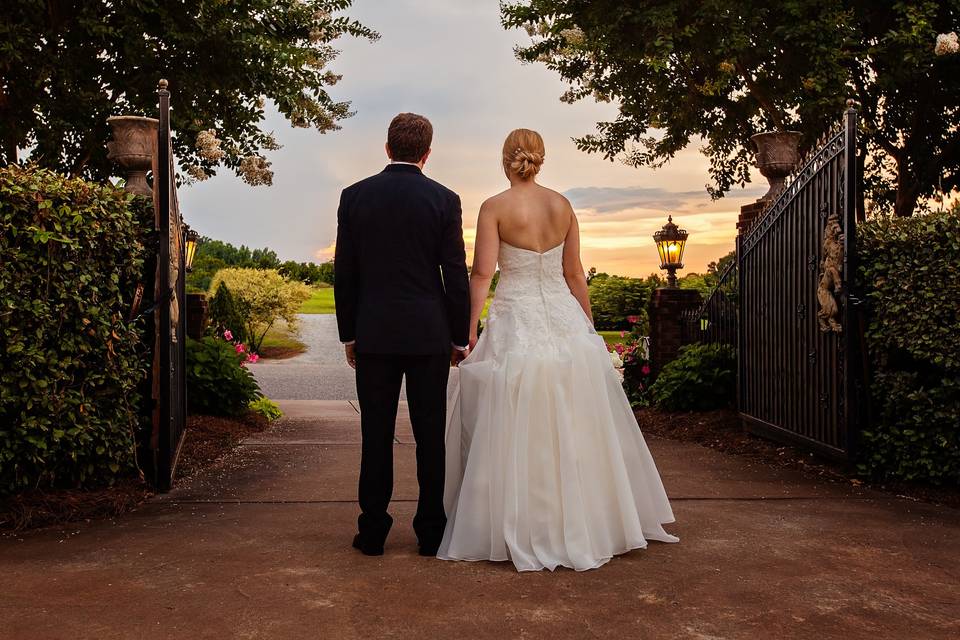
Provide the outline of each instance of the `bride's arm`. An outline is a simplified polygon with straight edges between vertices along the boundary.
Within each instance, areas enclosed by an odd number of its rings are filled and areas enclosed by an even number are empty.
[[[563,271],[566,282],[570,291],[581,306],[587,317],[593,322],[592,310],[590,305],[589,294],[586,278],[580,257],[580,246],[579,227],[576,216],[571,208],[570,214],[571,218],[571,225],[565,240],[563,255]]]
[[[470,283],[471,308],[470,319],[470,349],[474,347],[478,338],[478,323],[488,295],[492,279],[496,269],[499,251],[499,235],[496,217],[485,203],[481,207],[478,218],[473,265],[471,270]]]

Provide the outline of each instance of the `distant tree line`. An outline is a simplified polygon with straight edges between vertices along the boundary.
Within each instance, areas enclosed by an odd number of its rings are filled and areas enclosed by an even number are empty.
[[[664,285],[666,281],[658,274],[651,274],[645,278],[632,278],[607,274],[592,267],[587,274],[587,279],[595,326],[599,330],[630,330],[634,324],[640,324],[642,332],[647,330],[647,305],[654,290]],[[722,274],[736,258],[736,252],[732,251],[717,260],[709,263],[705,274],[692,272],[678,278],[680,288],[697,290],[705,300],[717,285]]]
[[[209,291],[212,280],[218,271],[225,268],[249,268],[265,270],[274,269],[289,279],[313,285],[324,283],[333,285],[333,261],[317,264],[313,262],[280,261],[275,251],[268,248],[251,249],[243,245],[236,247],[226,242],[204,237],[199,245],[194,259],[193,268],[187,279],[187,288],[191,291]]]

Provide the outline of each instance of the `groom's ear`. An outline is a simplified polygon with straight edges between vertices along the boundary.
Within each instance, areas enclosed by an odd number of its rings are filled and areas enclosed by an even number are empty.
[[[386,154],[388,158],[392,161],[393,157],[392,159],[391,151],[389,146],[389,142],[385,142],[384,149]]]

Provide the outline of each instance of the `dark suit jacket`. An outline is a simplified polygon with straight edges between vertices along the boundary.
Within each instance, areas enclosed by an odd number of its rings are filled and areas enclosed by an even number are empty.
[[[340,339],[344,342],[355,341],[357,353],[396,354],[437,354],[450,352],[451,344],[467,346],[470,303],[462,225],[461,203],[457,194],[427,177],[414,165],[391,164],[382,172],[346,188],[341,195],[335,258],[335,300]]]

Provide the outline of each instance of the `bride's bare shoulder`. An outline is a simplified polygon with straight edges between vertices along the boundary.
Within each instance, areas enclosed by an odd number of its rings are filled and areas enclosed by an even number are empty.
[[[505,207],[510,199],[510,190],[505,190],[486,199],[481,205],[480,212],[495,212]]]
[[[574,211],[568,198],[561,193],[547,187],[540,185],[545,198],[549,204],[550,208],[556,211],[569,212]]]

